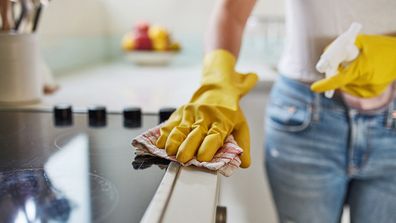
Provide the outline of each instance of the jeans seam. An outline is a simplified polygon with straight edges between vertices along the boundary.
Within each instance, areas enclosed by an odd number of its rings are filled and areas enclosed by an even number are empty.
[[[366,128],[367,134],[366,133],[367,141],[367,149],[366,154],[365,152],[363,159],[364,157],[364,160],[361,166],[361,168],[365,168],[363,167],[367,166],[370,156],[370,155],[372,152],[371,140],[370,135],[370,128],[368,127]]]
[[[356,139],[356,132],[355,128],[356,128],[354,120],[354,115],[355,111],[353,110],[349,110],[348,115],[349,119],[350,133],[348,145],[348,156],[347,163],[348,161],[347,168],[347,175],[351,177],[352,176],[355,174],[350,170],[352,169],[350,168],[355,166],[353,161],[354,151],[354,143]]]
[[[387,112],[386,127],[386,128],[391,129],[392,129],[394,120],[393,121],[392,113],[393,115],[394,105],[395,102],[393,101],[389,104]]]
[[[317,122],[321,121],[320,120],[321,104],[320,96],[319,94],[315,94],[315,95],[312,112],[312,121]]]

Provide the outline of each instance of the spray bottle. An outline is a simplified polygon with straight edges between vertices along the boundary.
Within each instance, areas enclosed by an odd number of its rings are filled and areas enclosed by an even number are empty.
[[[321,73],[325,73],[326,77],[327,78],[337,74],[340,65],[346,65],[350,62],[357,58],[359,54],[359,50],[355,44],[355,41],[359,33],[362,28],[361,24],[354,22],[347,31],[343,33],[339,36],[329,45],[325,51],[321,56],[320,59],[316,65],[316,69]],[[334,90],[325,92],[325,96],[329,98],[333,97],[334,93]]]

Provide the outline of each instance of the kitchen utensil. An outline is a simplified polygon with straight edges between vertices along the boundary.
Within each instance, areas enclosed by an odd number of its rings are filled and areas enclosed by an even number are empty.
[[[7,0],[0,0],[0,12],[1,16],[2,24],[1,30],[4,32],[9,32],[13,29],[14,25],[14,22],[12,14],[12,5],[11,1]]]
[[[21,1],[24,1],[22,0],[17,0],[17,4],[19,9],[19,13],[17,17],[15,16],[16,17],[15,20],[15,30],[18,31],[24,17],[26,13],[25,8],[24,6],[23,8]]]
[[[35,32],[37,30],[40,18],[43,10],[49,3],[49,1],[47,0],[35,0],[36,9],[35,18],[34,16],[33,30],[31,31]]]
[[[38,3],[36,3],[36,12],[34,18],[32,30],[34,33],[37,30],[38,26],[38,25],[42,11],[43,5],[42,6],[41,1],[38,1]]]
[[[12,27],[15,31],[15,21],[16,23],[15,14],[15,9],[17,4],[17,0],[10,0],[11,4],[11,16],[13,23],[13,27]]]
[[[18,26],[18,32],[23,33],[30,33],[32,29],[34,21],[35,13],[35,7],[32,1],[30,0],[20,0],[21,6],[22,7],[20,20]]]

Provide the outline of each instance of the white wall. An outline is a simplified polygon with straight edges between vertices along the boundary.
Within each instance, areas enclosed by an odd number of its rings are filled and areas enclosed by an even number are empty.
[[[51,3],[45,10],[41,19],[38,32],[43,54],[50,67],[56,72],[58,71],[71,69],[104,60],[107,56],[107,39],[104,38],[109,26],[109,15],[106,10],[105,6],[102,1],[94,0],[57,0],[49,2]]]
[[[110,13],[111,21],[111,32],[114,33],[124,32],[131,27],[131,25],[137,21],[144,19],[154,23],[159,23],[182,33],[187,33],[202,34],[202,33],[207,25],[210,13],[216,1],[214,0],[150,0],[104,0],[105,3]],[[283,16],[283,0],[259,0],[253,13],[254,15],[273,16]]]
[[[120,0],[57,0],[51,2],[49,6],[44,12],[39,29],[39,34],[44,55],[51,68],[56,71],[60,71],[104,61],[120,55],[119,42],[122,34],[130,30],[135,23],[140,20],[146,20],[153,23],[158,23],[170,28],[176,38],[182,38],[185,42],[192,43],[192,47],[200,48],[203,37],[203,33],[208,23],[209,16],[214,4],[215,0]],[[283,16],[283,0],[259,0],[253,13],[254,15],[269,16]]]

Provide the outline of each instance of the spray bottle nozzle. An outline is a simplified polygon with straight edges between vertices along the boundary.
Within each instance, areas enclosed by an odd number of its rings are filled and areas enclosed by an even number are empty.
[[[355,41],[359,33],[362,28],[361,24],[355,22],[351,24],[351,25],[347,31],[343,33],[334,40],[325,51],[321,56],[316,66],[317,71],[321,73],[325,73],[327,78],[336,74],[338,71],[339,66],[343,63],[353,61],[359,54],[359,49],[355,46]],[[334,91],[330,92],[326,92],[326,96],[332,97]]]

